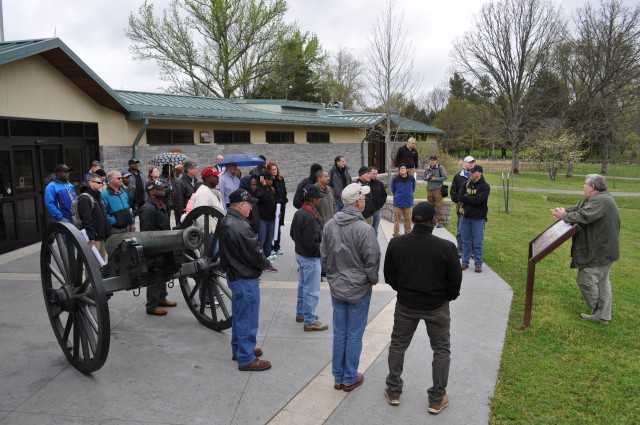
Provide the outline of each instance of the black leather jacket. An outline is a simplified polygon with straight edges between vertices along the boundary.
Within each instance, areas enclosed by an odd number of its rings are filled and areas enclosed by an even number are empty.
[[[256,236],[255,232],[251,229],[248,221],[238,212],[232,208],[229,208],[226,215],[220,223],[220,241],[221,265],[226,272],[231,281],[235,281],[239,279],[254,279],[260,277],[262,271],[269,268],[270,264],[264,255]]]

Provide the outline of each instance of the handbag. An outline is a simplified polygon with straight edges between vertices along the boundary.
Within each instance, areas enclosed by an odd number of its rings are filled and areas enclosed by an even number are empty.
[[[448,197],[449,193],[449,191],[448,186],[443,184],[441,187],[441,195],[443,198]]]

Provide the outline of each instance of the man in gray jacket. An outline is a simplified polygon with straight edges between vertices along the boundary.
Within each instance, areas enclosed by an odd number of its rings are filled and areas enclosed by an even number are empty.
[[[344,208],[325,224],[320,250],[322,257],[327,259],[327,277],[332,298],[333,312],[333,354],[332,373],[334,377],[334,389],[348,392],[361,385],[365,377],[358,371],[359,360],[362,349],[362,338],[366,325],[373,284],[378,283],[378,273],[380,262],[380,249],[373,228],[365,223],[362,214],[365,208],[366,196],[370,191],[369,187],[354,183],[346,186],[342,191],[341,198]]]
[[[437,212],[437,220],[438,222],[436,227],[440,228],[443,227],[442,223],[446,221],[442,205],[442,197],[441,190],[444,182],[448,177],[446,171],[442,165],[438,164],[436,156],[432,155],[430,158],[429,168],[426,168],[424,178],[427,182],[427,202],[435,207]]]

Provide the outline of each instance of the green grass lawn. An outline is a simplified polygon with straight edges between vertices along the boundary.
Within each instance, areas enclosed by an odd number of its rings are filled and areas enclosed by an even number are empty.
[[[538,193],[512,192],[512,207],[509,215],[498,211],[502,201],[502,192],[494,188],[489,201],[490,213],[485,235],[484,261],[513,288],[514,294],[498,378],[489,421],[494,424],[640,424],[640,286],[637,281],[640,274],[640,198],[615,198],[622,212],[621,259],[613,265],[611,277],[613,292],[613,321],[607,326],[579,319],[579,313],[589,312],[575,284],[577,270],[569,268],[570,240],[536,265],[532,326],[527,329],[523,329],[523,317],[529,241],[555,221],[548,210],[552,207],[574,205],[582,196],[547,194],[546,200]],[[581,190],[581,181],[575,178],[573,189]],[[455,216],[448,228],[455,232]]]

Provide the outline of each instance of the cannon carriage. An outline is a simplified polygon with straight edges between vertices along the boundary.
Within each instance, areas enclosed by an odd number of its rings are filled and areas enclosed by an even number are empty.
[[[218,226],[212,231],[216,221],[224,218],[224,213],[216,208],[203,206],[193,209],[178,230],[151,232],[134,232],[111,235],[104,244],[109,258],[107,264],[101,268],[83,236],[72,224],[56,222],[47,228],[41,247],[41,278],[47,312],[56,338],[69,362],[78,370],[87,374],[100,369],[107,359],[110,342],[110,325],[108,299],[116,291],[139,291],[143,287],[169,281],[178,281],[187,306],[202,325],[217,332],[231,327],[231,293],[219,265],[218,238]]]

